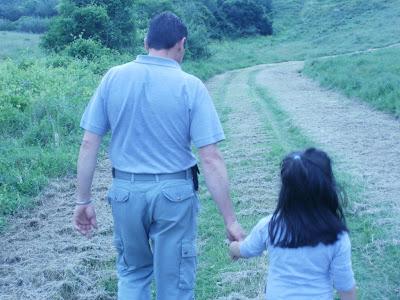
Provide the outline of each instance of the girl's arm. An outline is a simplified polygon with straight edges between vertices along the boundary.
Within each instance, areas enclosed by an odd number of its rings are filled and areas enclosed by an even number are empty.
[[[331,265],[331,269],[330,271],[333,279],[334,287],[337,290],[341,300],[351,300],[356,299],[354,274],[352,269],[351,258],[351,243],[349,238],[348,233],[345,232],[340,235],[338,240],[335,245],[335,251],[333,259]]]
[[[250,233],[245,240],[238,242],[232,242],[229,247],[229,253],[231,257],[235,260],[239,258],[247,258],[261,255],[266,248],[266,244],[268,237],[268,224],[271,217],[267,217],[260,220],[256,226],[252,229]]]
[[[341,300],[356,300],[356,290],[354,286],[350,291],[344,291],[346,292],[340,291],[338,291],[338,293],[340,297]]]

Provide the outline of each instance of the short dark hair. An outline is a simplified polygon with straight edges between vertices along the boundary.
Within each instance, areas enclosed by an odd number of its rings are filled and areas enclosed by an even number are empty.
[[[159,50],[164,49],[168,49],[172,48],[175,44],[183,38],[188,36],[188,32],[187,28],[180,18],[171,12],[167,11],[153,17],[150,22],[149,29],[147,36],[147,43],[148,47],[154,49]]]
[[[303,152],[294,152],[286,156],[283,160],[281,166],[281,188],[277,206],[269,224],[269,238],[272,245],[277,247],[286,248],[296,248],[304,246],[315,246],[320,243],[327,245],[332,244],[337,241],[339,234],[344,231],[348,231],[340,201],[341,194],[338,190],[332,169],[331,160],[324,151],[313,148],[309,148]]]

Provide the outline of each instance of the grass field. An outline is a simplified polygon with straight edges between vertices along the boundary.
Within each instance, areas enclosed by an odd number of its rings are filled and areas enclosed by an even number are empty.
[[[42,54],[38,46],[40,41],[40,35],[36,34],[21,33],[15,32],[0,31],[1,46],[0,49],[0,60],[5,59],[11,59],[18,60],[19,57],[26,57],[35,58],[41,56]]]
[[[307,62],[304,71],[305,74],[319,81],[324,86],[341,90],[347,95],[351,97],[356,97],[365,101],[378,109],[391,113],[398,117],[400,116],[400,48],[393,48],[374,51],[376,52],[319,60],[312,60]]]
[[[81,134],[78,121],[85,106],[104,72],[113,65],[129,61],[133,58],[126,55],[100,58],[96,61],[77,60],[57,55],[47,55],[38,48],[39,35],[0,32],[2,43],[0,53],[0,228],[9,214],[35,204],[35,198],[51,178],[60,177],[74,172]],[[206,80],[216,74],[253,65],[292,60],[307,60],[305,74],[321,81],[323,85],[340,89],[348,95],[357,97],[370,103],[375,107],[399,116],[399,49],[387,49],[372,53],[318,60],[319,56],[344,53],[392,44],[400,41],[400,1],[357,0],[323,1],[274,1],[275,36],[246,38],[233,41],[214,41],[211,46],[212,55],[208,60],[186,61],[182,68]],[[229,139],[222,144],[232,178],[241,178],[233,184],[233,198],[241,220],[248,230],[262,216],[271,211],[275,197],[278,166],[282,155],[290,150],[313,144],[290,120],[268,94],[254,83],[254,75],[250,74],[245,85],[236,88],[233,75],[226,76],[213,91]],[[210,199],[205,199],[200,222],[200,262],[197,291],[198,299],[215,299],[239,288],[246,297],[255,297],[263,288],[259,283],[264,274],[265,258],[233,264],[229,261],[223,241],[223,225]],[[391,244],[380,245],[372,242],[377,237],[385,240],[385,232],[371,225],[371,219],[348,212],[348,219],[354,238],[354,249],[355,271],[361,286],[361,299],[396,299],[400,292],[396,284],[399,249]],[[236,127],[250,115],[245,109],[252,110],[259,123],[258,131],[263,140],[254,142],[254,148],[241,148],[235,135]],[[359,184],[342,170],[338,177],[349,187],[350,200],[359,197]],[[238,96],[249,97],[251,105],[243,107],[229,101]],[[101,282],[112,296],[115,291],[115,277]],[[257,197],[250,208],[241,198]],[[244,182],[254,182],[251,189],[242,189]],[[256,160],[248,160],[249,152],[258,155]],[[376,277],[383,286],[383,293],[376,284]],[[256,175],[242,172],[249,169],[257,171]],[[251,139],[244,130],[242,139]],[[272,194],[265,196],[265,189],[270,189]],[[230,162],[230,157],[240,158]],[[208,198],[203,191],[202,198]],[[104,267],[112,268],[112,263]],[[246,114],[238,115],[241,110]]]

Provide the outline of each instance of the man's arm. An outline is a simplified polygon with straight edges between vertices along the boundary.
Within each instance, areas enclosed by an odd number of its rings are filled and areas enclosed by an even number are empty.
[[[204,174],[207,187],[214,201],[215,201],[224,220],[229,240],[234,241],[239,241],[245,239],[245,233],[237,221],[233,208],[229,193],[229,182],[225,163],[221,154],[216,144],[212,144],[199,148],[199,154]]]
[[[349,291],[338,291],[338,293],[340,297],[341,300],[356,300],[356,288],[354,287]]]
[[[92,182],[97,160],[97,156],[102,137],[91,132],[85,131],[80,149],[77,170],[77,190],[78,202],[85,202],[91,200],[91,188]],[[76,205],[73,218],[73,222],[74,226],[82,235],[89,235],[93,228],[97,227],[95,210],[93,204],[89,204],[85,205]]]

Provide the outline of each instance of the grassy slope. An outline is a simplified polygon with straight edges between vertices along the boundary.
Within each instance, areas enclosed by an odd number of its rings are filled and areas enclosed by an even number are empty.
[[[398,117],[400,116],[400,48],[394,48],[390,49],[383,49],[372,53],[360,54],[353,56],[349,56],[320,60],[313,60],[307,62],[304,70],[305,74],[320,81],[323,86],[338,88],[351,97],[357,97],[366,101],[376,108],[393,114]]]
[[[0,33],[1,46],[0,49],[0,60],[8,58],[15,59],[22,56],[37,57],[41,55],[40,51],[38,47],[40,39],[40,35],[34,34],[22,33],[2,31]]]
[[[224,71],[260,64],[291,60],[304,60],[326,55],[338,54],[384,46],[400,42],[400,13],[400,0],[383,1],[377,0],[368,1],[362,0],[324,0],[314,1],[292,0],[286,1],[278,0],[274,2],[274,21],[275,35],[271,37],[255,37],[242,39],[235,41],[215,41],[211,47],[213,55],[208,61],[190,62],[185,64],[186,69],[205,79]]]

